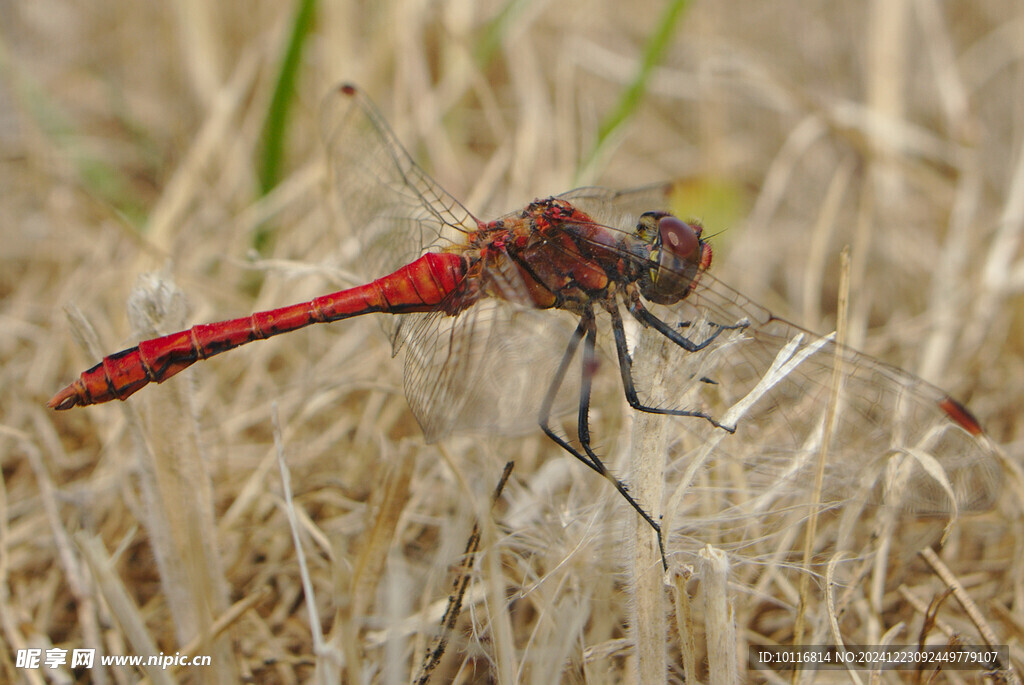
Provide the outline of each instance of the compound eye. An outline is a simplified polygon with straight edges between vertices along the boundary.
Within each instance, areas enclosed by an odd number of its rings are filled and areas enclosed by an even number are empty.
[[[694,227],[673,216],[669,215],[661,218],[658,224],[662,247],[678,258],[686,259],[700,246],[699,235]]]

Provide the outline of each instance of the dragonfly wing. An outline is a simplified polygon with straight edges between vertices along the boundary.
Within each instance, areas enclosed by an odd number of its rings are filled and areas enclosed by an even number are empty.
[[[404,348],[405,391],[412,410],[419,421],[429,443],[454,431],[513,434],[536,430],[539,407],[575,325],[572,317],[562,312],[542,311],[495,299],[485,299],[454,318],[439,311],[414,316],[403,330],[407,332]]]
[[[670,197],[672,185],[668,183],[660,183],[627,190],[614,190],[595,186],[579,188],[560,195],[559,198],[567,200],[586,213],[598,223],[628,231],[634,228],[640,215],[648,211],[668,211],[670,207]]]
[[[707,412],[723,424],[737,428],[733,436],[702,421],[688,419],[682,424],[690,438],[680,442],[680,459],[696,472],[713,463],[735,474],[742,472],[747,495],[719,482],[716,489],[724,511],[763,512],[807,504],[821,449],[826,453],[823,504],[838,506],[855,501],[881,503],[921,513],[947,514],[990,507],[998,491],[998,459],[970,415],[956,416],[961,408],[942,391],[909,373],[835,343],[832,336],[819,336],[780,319],[705,273],[696,291],[672,307],[650,307],[657,316],[673,326],[690,322],[678,330],[697,342],[713,336],[717,325],[746,327],[723,331],[700,352],[690,353],[675,346],[670,378],[681,386],[680,401]],[[825,427],[834,403],[834,414],[829,432]]]
[[[363,276],[368,279],[383,276],[429,251],[441,250],[464,242],[465,231],[476,229],[477,221],[464,207],[414,162],[376,108],[362,92],[352,86],[342,85],[324,103],[322,118],[330,168],[329,180],[332,198],[340,204],[339,213],[346,218],[361,244],[359,263]],[[399,321],[389,321],[388,329],[394,340]]]

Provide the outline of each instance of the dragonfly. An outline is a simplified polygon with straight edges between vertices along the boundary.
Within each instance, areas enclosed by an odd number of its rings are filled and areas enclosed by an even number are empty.
[[[722,509],[747,515],[770,512],[794,492],[805,492],[816,454],[828,444],[823,496],[837,502],[884,497],[909,510],[935,514],[990,507],[999,479],[994,447],[969,409],[943,391],[913,375],[776,317],[709,274],[713,251],[698,222],[679,219],[669,210],[669,184],[619,192],[590,186],[543,199],[489,222],[478,219],[415,163],[369,98],[355,86],[344,84],[327,100],[324,119],[332,193],[361,242],[360,262],[376,279],[309,301],[161,336],[107,357],[52,397],[48,406],[58,410],[125,399],[150,383],[161,383],[195,363],[236,347],[312,325],[373,313],[382,313],[396,354],[405,351],[404,391],[428,443],[459,430],[509,429],[528,422],[612,485],[656,534],[666,568],[663,527],[604,464],[591,436],[591,396],[605,355],[614,359],[625,400],[634,411],[661,416],[681,427],[669,443],[685,481],[696,482],[718,462],[742,463],[754,495],[740,498],[729,488],[718,486]],[[659,337],[663,353],[656,361],[638,357],[637,331]],[[576,415],[575,436],[559,424],[564,411]],[[665,378],[657,389],[653,367]],[[569,372],[578,357],[579,373]]]

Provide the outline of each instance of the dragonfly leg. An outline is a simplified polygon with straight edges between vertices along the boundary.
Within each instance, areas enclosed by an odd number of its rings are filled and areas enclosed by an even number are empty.
[[[705,348],[724,331],[746,328],[750,323],[744,322],[732,325],[726,325],[708,322],[715,329],[709,337],[700,343],[696,343],[684,336],[642,306],[639,301],[633,301],[629,307],[630,313],[643,325],[652,327],[673,342],[689,352],[696,352]],[[692,323],[688,321],[680,323],[679,327],[689,327]]]
[[[551,410],[557,393],[563,382],[570,363],[574,357],[577,349],[586,332],[586,322],[582,319],[571,337],[559,366],[542,402],[538,420],[541,428],[546,435],[568,451],[573,452],[572,448],[565,441],[552,431],[549,424]],[[586,464],[594,469],[592,464]]]
[[[742,324],[720,327],[719,333],[722,330],[730,330],[738,328],[743,328],[747,326],[746,322]],[[718,382],[706,377],[702,377],[697,380],[703,383],[713,385],[718,385]],[[688,328],[694,323],[690,321],[683,321],[676,324],[676,328]]]
[[[588,323],[588,317],[584,316],[571,337],[559,366],[542,402],[539,418],[539,424],[543,432],[553,441],[563,449],[595,471],[604,475],[603,467],[593,462],[573,447],[567,440],[556,433],[550,426],[550,417],[553,404],[558,392],[561,387],[568,369],[584,336],[589,332]],[[586,373],[584,373],[584,383],[588,383]],[[592,326],[593,318],[591,314],[590,319]],[[586,393],[589,400],[589,388]]]
[[[613,305],[607,309],[611,317],[617,356],[626,399],[630,406],[635,410],[654,414],[702,418],[718,428],[734,433],[735,427],[722,425],[708,414],[698,410],[663,408],[643,404],[638,397],[632,375],[632,358],[629,353],[622,319],[617,309]],[[696,345],[685,338],[680,338],[694,348],[692,349],[680,343],[676,343],[690,351],[698,351],[727,328],[716,325],[718,329],[706,342]],[[652,315],[643,310],[654,321],[658,322],[660,326],[653,326],[672,340],[666,332],[672,329]],[[702,382],[715,382],[701,378]]]
[[[731,325],[716,324],[711,322],[707,322],[707,325],[711,326],[715,326],[724,330],[742,329],[749,326],[749,322],[744,320],[740,323]],[[694,321],[687,320],[675,324],[677,328],[688,328],[694,324]]]
[[[694,323],[688,320],[687,321],[683,321],[676,324],[676,327],[680,329],[690,327]],[[718,385],[718,382],[706,377],[702,377],[698,379],[700,382],[712,385]],[[744,323],[739,326],[733,326],[725,327],[725,329],[731,329],[739,327],[744,326]]]
[[[540,419],[540,425],[545,434],[560,447],[612,483],[618,492],[653,530],[657,536],[663,567],[668,568],[660,526],[639,504],[632,496],[623,482],[610,473],[590,446],[589,409],[593,371],[596,366],[595,344],[596,340],[596,323],[593,312],[589,312],[583,316],[568,345],[565,354],[542,404]],[[550,428],[549,422],[552,405],[582,338],[585,342],[582,358],[582,375],[578,411],[577,436],[586,456]]]

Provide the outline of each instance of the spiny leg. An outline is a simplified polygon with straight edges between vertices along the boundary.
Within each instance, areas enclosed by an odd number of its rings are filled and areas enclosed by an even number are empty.
[[[738,324],[728,325],[713,323],[707,323],[715,329],[711,336],[700,343],[696,343],[682,335],[642,306],[638,300],[629,303],[629,311],[641,324],[652,327],[677,345],[689,352],[696,352],[702,350],[718,337],[723,331],[747,328],[750,324],[745,321]],[[691,322],[681,322],[680,327],[689,327]]]
[[[628,491],[624,483],[611,474],[590,446],[589,411],[593,372],[596,364],[595,346],[597,330],[593,310],[588,310],[583,316],[568,345],[562,361],[542,404],[540,420],[541,428],[549,438],[580,461],[611,482],[619,493],[656,533],[664,569],[668,568],[660,526],[636,501]],[[577,349],[580,341],[585,336],[582,359],[582,375],[578,411],[577,434],[586,456],[582,454],[564,439],[550,429],[548,422],[553,401],[562,383],[569,364]]]
[[[544,433],[561,447],[586,463],[591,468],[596,468],[579,454],[562,438],[551,429],[549,423],[551,411],[555,398],[563,382],[569,366],[576,353],[578,347],[586,332],[586,322],[584,317],[580,322],[571,337],[559,366],[542,402],[538,422]]]
[[[717,326],[720,332],[722,330],[730,330],[747,327],[749,324],[745,322],[744,323],[727,326],[723,326],[709,323],[708,325]],[[676,324],[676,327],[680,329],[690,327],[694,323],[690,321],[683,321]],[[706,377],[700,377],[698,380],[703,383],[713,385],[718,385],[718,382]]]
[[[632,374],[632,358],[629,353],[622,319],[616,307],[610,306],[608,310],[611,317],[617,356],[625,395],[628,403],[635,410],[653,414],[702,418],[718,428],[734,433],[736,428],[723,425],[706,413],[698,410],[664,408],[645,405],[638,398]],[[692,347],[677,343],[683,348],[694,352],[702,349],[726,328],[720,326],[709,339],[698,345],[685,338],[679,338]],[[672,331],[668,326],[648,313],[651,319],[658,322],[661,327],[654,326],[659,332]],[[673,342],[678,342],[667,334]]]
[[[650,526],[656,534],[664,570],[668,568],[661,527],[639,504],[632,496],[623,482],[608,472],[601,460],[592,449],[590,444],[589,409],[593,372],[597,362],[595,350],[596,336],[596,324],[592,317],[584,343],[582,362],[582,373],[577,432],[581,444],[597,471],[614,485],[620,494]]]

